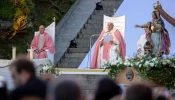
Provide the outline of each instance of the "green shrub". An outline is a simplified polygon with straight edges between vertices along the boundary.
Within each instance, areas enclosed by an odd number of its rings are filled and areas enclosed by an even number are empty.
[[[13,18],[14,11],[14,7],[11,2],[8,1],[10,0],[0,0],[0,19],[8,20],[12,20]]]

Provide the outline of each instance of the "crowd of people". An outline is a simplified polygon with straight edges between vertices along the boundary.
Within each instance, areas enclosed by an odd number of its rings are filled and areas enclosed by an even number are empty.
[[[46,75],[44,78],[40,78],[36,76],[35,69],[33,62],[32,62],[26,58],[19,58],[10,64],[10,65],[9,69],[11,73],[15,86],[15,89],[11,91],[8,91],[5,79],[3,76],[0,76],[0,100],[86,100],[86,98],[81,89],[80,85],[78,85],[76,81],[70,80],[65,80],[58,82],[57,83],[54,87],[50,88],[49,87],[52,83],[57,82],[52,79]],[[108,77],[104,77],[98,82],[97,87],[94,93],[94,96],[92,100],[173,100],[173,95],[175,94],[171,94],[163,89],[159,89],[159,91],[154,91],[149,87],[143,84],[134,84],[128,87],[124,94],[120,86],[113,80]]]

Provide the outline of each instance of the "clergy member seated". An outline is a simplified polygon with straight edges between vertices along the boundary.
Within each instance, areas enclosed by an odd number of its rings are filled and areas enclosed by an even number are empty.
[[[48,50],[53,54],[55,54],[55,49],[53,41],[51,37],[48,33],[45,32],[45,27],[44,25],[40,25],[39,30],[39,34],[37,34],[34,38],[31,43],[31,46],[34,50],[34,59],[39,59],[48,58],[48,56],[46,50]]]
[[[92,69],[101,68],[105,68],[107,63],[111,63],[119,59],[119,58],[124,59],[125,59],[126,47],[125,41],[124,40],[119,30],[114,28],[114,26],[112,22],[108,22],[107,29],[102,30],[102,31],[99,38],[98,39],[96,43],[94,52],[92,61],[91,66]]]

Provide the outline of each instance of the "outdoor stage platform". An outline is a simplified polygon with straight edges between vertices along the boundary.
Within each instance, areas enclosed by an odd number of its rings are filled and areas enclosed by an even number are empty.
[[[150,81],[141,79],[141,78],[138,74],[134,69],[130,67],[127,67],[116,76],[118,77],[113,77],[113,79],[115,79],[118,84],[123,84],[124,86],[128,86],[135,83],[143,83],[149,86],[154,87],[160,87],[161,85],[155,83]],[[108,76],[108,74],[109,70],[99,69],[79,69],[63,68],[58,68],[62,76],[63,75],[83,75],[92,76],[90,75],[95,76],[100,76],[98,75],[105,77],[103,76]],[[128,77],[128,72],[132,72],[132,75],[131,73]]]

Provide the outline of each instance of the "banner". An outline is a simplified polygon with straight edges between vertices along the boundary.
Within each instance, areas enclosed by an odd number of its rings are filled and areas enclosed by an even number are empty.
[[[107,28],[107,24],[108,22],[112,22],[114,24],[114,28],[118,29],[121,33],[124,39],[125,29],[125,15],[118,17],[111,17],[104,15],[103,24],[103,29],[106,29]]]

